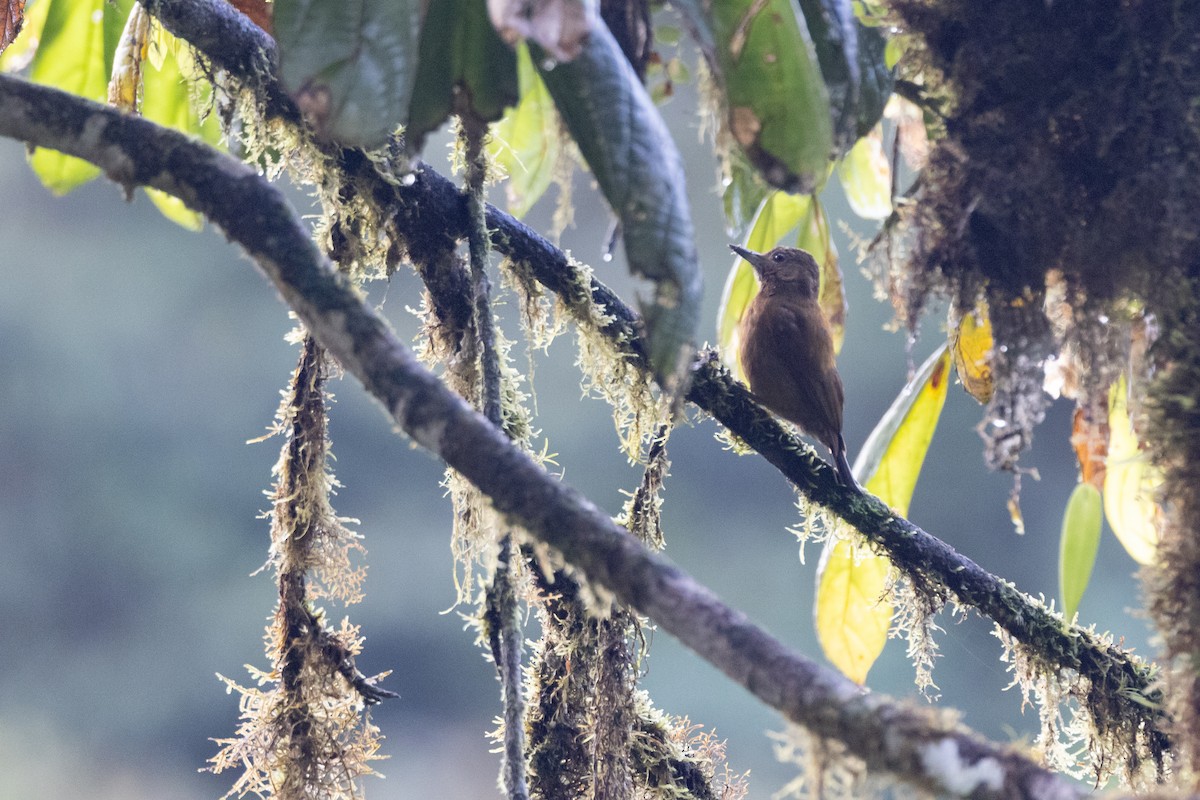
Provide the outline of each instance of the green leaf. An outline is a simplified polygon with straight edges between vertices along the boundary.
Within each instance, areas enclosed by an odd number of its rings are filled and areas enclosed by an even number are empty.
[[[831,537],[826,543],[818,566],[816,596],[814,608],[816,632],[823,651],[831,663],[850,679],[861,685],[886,644],[894,611],[887,589],[891,566],[887,559],[848,539]]]
[[[419,152],[427,134],[436,129],[453,113],[469,112],[486,123],[500,119],[506,107],[516,104],[519,94],[516,54],[500,38],[488,17],[485,0],[440,0],[429,5],[421,30],[417,76],[406,125],[406,144],[411,152]]]
[[[279,74],[283,84],[319,134],[350,146],[377,147],[405,120],[417,67],[417,39],[420,0],[276,0],[274,7],[274,35],[279,47]]]
[[[714,63],[709,63],[725,96],[729,128],[735,140],[769,184],[792,192],[812,193],[824,182],[835,148],[829,98],[806,23],[790,0],[729,0],[712,4],[709,12]]]
[[[120,34],[132,0],[112,4],[106,0],[39,0],[49,4],[40,44],[32,62],[30,79],[102,103],[106,97],[109,71]],[[100,175],[100,169],[82,160],[52,150],[37,148],[30,157],[31,166],[45,186],[57,194],[63,194]]]
[[[566,125],[620,223],[630,271],[655,282],[654,302],[640,304],[647,329],[648,355],[657,377],[670,394],[681,388],[693,348],[702,287],[686,193],[683,161],[655,106],[607,28],[599,24],[594,27],[577,59],[549,67],[540,48],[531,45],[531,54]]]
[[[494,127],[490,148],[492,156],[508,175],[505,185],[508,209],[517,218],[522,218],[544,193],[553,180],[555,167],[561,152],[558,116],[549,93],[534,67],[526,45],[520,44],[517,51],[517,67],[520,89],[520,101]]]
[[[1101,493],[1089,483],[1078,483],[1073,491],[1066,508],[1063,519],[1060,543],[1059,584],[1064,618],[1069,621],[1073,618],[1089,581],[1098,549],[1102,523]]]
[[[923,462],[937,425],[945,401],[949,379],[951,359],[948,346],[944,343],[927,360],[900,393],[872,432],[855,462],[853,471],[857,480],[902,516],[906,514]]]
[[[177,54],[181,45],[168,34],[164,34],[152,48],[158,47],[161,56],[158,69],[149,63],[143,64],[143,89],[142,114],[148,119],[165,126],[196,136],[216,147],[220,140],[220,130],[215,116],[210,115],[202,121],[195,103],[204,102],[211,89],[205,80],[201,84],[204,90],[194,94],[180,67]],[[165,217],[187,229],[197,231],[202,228],[204,216],[191,210],[178,198],[160,191],[147,188],[146,193]]]

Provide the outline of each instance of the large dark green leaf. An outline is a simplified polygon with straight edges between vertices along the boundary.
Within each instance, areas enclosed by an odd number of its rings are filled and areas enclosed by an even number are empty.
[[[436,129],[453,113],[470,113],[483,122],[499,120],[506,106],[516,105],[519,95],[516,53],[501,40],[489,19],[485,0],[438,0],[430,3],[422,28],[420,42],[420,60],[407,123],[406,137],[410,151],[419,151],[427,134]]]
[[[798,0],[811,34],[823,78],[828,91],[838,151],[845,153],[861,137],[867,134],[880,119],[895,80],[884,59],[886,40],[878,28],[865,25],[856,17],[850,0]]]
[[[678,388],[690,357],[698,316],[702,289],[686,192],[682,159],[652,101],[605,25],[596,24],[580,55],[570,62],[552,65],[539,48],[531,46],[533,57],[569,131],[620,221],[630,270],[655,282],[654,302],[641,304],[647,329],[651,362],[658,377],[669,390]]]
[[[369,147],[380,146],[404,119],[408,109],[417,63],[417,36],[420,0],[276,0],[274,7],[274,33],[280,51],[280,78],[319,134],[347,145]]]

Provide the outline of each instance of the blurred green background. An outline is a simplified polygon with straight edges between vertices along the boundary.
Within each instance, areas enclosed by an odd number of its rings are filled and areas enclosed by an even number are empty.
[[[267,558],[267,522],[260,518],[281,440],[246,445],[270,423],[297,352],[282,339],[292,326],[285,309],[248,260],[213,230],[191,234],[161,219],[141,192],[127,205],[118,186],[101,180],[61,200],[42,190],[26,166],[22,144],[2,141],[0,156],[0,612],[0,798],[213,798],[227,792],[235,777],[198,771],[237,724],[237,698],[226,694],[215,673],[246,682],[245,663],[265,667],[261,638],[275,599],[269,574],[251,575]],[[360,519],[370,564],[366,601],[348,611],[368,639],[359,665],[366,673],[395,670],[383,685],[402,694],[372,713],[386,738],[380,779],[366,783],[369,798],[494,796],[497,759],[484,736],[499,710],[494,673],[455,610],[449,542],[450,513],[438,463],[403,439],[353,380],[334,382],[333,436],[340,514]],[[694,416],[671,437],[664,520],[670,557],[800,652],[821,659],[810,620],[817,547],[802,566],[789,526],[797,521],[793,494],[783,478],[760,459],[729,454],[714,438],[715,424]],[[1012,478],[985,471],[975,430],[981,408],[957,385],[952,390],[911,508],[911,519],[1029,593],[1054,597],[1060,515],[1077,477],[1069,441],[1070,406],[1055,403],[1023,465],[1038,468],[1042,480],[1025,479],[1022,498],[1028,534],[1015,534],[1004,509]],[[835,187],[826,196],[849,292],[847,339],[840,361],[847,396],[845,434],[853,456],[917,364],[943,339],[944,311],[932,310],[910,354],[904,333],[885,332],[890,313],[855,266],[842,220],[869,236],[873,226],[853,219]],[[652,634],[644,684],[660,707],[718,731],[735,771],[751,770],[751,797],[767,798],[795,775],[792,768],[775,762],[766,732],[782,728],[781,719],[662,633]],[[614,515],[639,476],[618,452],[608,407],[581,395],[570,334],[536,359],[537,420],[568,481]],[[1022,713],[988,626],[976,618],[943,615],[936,679],[944,704],[962,709],[966,723],[999,740],[1032,740],[1037,713]],[[693,95],[684,87],[665,111],[689,162],[689,184],[706,284],[704,339],[712,339],[720,288],[731,263],[709,147],[698,145]],[[1080,619],[1124,636],[1126,645],[1147,653],[1145,622],[1127,611],[1138,603],[1134,564],[1107,533]],[[585,176],[576,177],[575,222],[562,243],[632,303],[636,293],[620,260],[601,260],[610,217]],[[420,286],[404,272],[371,294],[404,338],[416,334]],[[902,641],[892,641],[869,677],[870,688],[917,701]],[[527,221],[548,231],[550,204],[543,201]],[[425,151],[436,169],[446,171],[441,142]],[[514,305],[499,313],[516,336]],[[306,196],[292,193],[304,214],[312,212]]]

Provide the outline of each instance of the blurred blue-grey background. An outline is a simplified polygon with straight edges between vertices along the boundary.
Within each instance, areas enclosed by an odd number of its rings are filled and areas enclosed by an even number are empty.
[[[62,199],[50,196],[27,169],[22,144],[0,143],[0,575],[0,798],[213,798],[226,793],[235,777],[198,771],[237,725],[237,698],[226,693],[216,673],[246,682],[245,663],[266,668],[261,639],[275,600],[270,574],[250,575],[267,559],[267,522],[260,518],[281,440],[246,445],[268,427],[297,353],[283,338],[293,325],[283,305],[247,259],[213,230],[191,234],[163,220],[141,193],[128,205],[118,187],[102,179]],[[360,519],[370,564],[366,601],[346,611],[368,638],[359,666],[368,673],[394,670],[384,685],[402,695],[372,713],[385,736],[384,779],[367,781],[370,798],[495,796],[497,760],[485,735],[499,710],[494,672],[455,611],[449,540],[450,514],[438,463],[400,436],[353,380],[336,381],[332,424],[340,514]],[[798,521],[792,491],[781,476],[756,457],[733,455],[714,439],[715,424],[702,419],[672,434],[664,516],[670,557],[779,637],[820,660],[811,618],[816,547],[802,566],[789,526]],[[1028,534],[1014,533],[1005,506],[1012,479],[984,469],[977,434],[980,406],[954,385],[911,507],[911,519],[1031,594],[1054,597],[1060,515],[1077,477],[1069,442],[1070,406],[1055,403],[1023,465],[1039,469],[1041,481],[1026,479],[1021,496]],[[910,363],[918,364],[943,338],[944,311],[931,311],[910,354],[904,334],[884,331],[890,315],[854,262],[842,220],[869,236],[873,226],[852,218],[836,186],[825,196],[850,293],[847,338],[840,362],[847,395],[846,437],[853,455],[902,386]],[[766,732],[782,728],[781,719],[662,633],[652,634],[644,685],[661,708],[717,729],[735,771],[750,770],[751,797],[768,798],[795,774],[774,760]],[[608,407],[582,395],[569,334],[536,360],[538,422],[568,481],[614,515],[639,476],[618,452]],[[1022,713],[987,623],[943,615],[936,678],[944,704],[962,709],[966,723],[1001,741],[1033,739],[1037,714]],[[710,147],[698,145],[694,99],[685,87],[665,111],[689,162],[689,185],[707,289],[701,338],[712,340],[720,289],[731,263]],[[1147,625],[1128,610],[1138,605],[1135,566],[1107,533],[1080,616],[1147,654]],[[632,303],[635,293],[620,260],[601,261],[610,216],[585,176],[576,178],[575,224],[562,243]],[[372,294],[404,338],[416,334],[420,286],[404,271]],[[920,702],[901,641],[892,641],[869,677],[869,688]],[[545,200],[527,220],[548,231],[551,209]],[[439,143],[426,149],[433,166],[446,170]],[[515,306],[499,311],[515,336]],[[307,198],[293,191],[301,212],[311,213]]]

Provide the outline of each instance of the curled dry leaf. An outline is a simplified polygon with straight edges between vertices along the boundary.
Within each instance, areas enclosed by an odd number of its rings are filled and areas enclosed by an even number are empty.
[[[231,4],[245,15],[257,26],[269,34],[272,34],[272,6],[265,0],[228,0]]]
[[[7,48],[15,39],[21,30],[24,19],[25,0],[0,0],[0,52]]]
[[[504,40],[511,44],[521,39],[532,40],[559,61],[570,61],[579,55],[592,27],[594,12],[584,0],[487,0],[489,15],[494,26]]]

